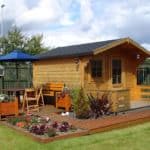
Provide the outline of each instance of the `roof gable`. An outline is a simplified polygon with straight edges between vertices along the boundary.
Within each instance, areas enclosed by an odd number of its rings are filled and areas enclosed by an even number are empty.
[[[146,54],[150,56],[150,52],[148,51],[143,47],[142,46],[131,39],[129,38],[123,38],[125,39],[121,39],[113,42],[114,43],[109,44],[97,49],[94,51],[94,55],[96,55],[100,53],[115,47],[123,44],[126,43],[130,44],[134,46]]]

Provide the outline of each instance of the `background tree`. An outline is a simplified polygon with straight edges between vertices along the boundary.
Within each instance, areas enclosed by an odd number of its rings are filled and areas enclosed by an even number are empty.
[[[45,48],[42,42],[43,40],[43,35],[34,35],[30,37],[25,36],[21,31],[20,29],[15,26],[15,27],[11,28],[13,29],[7,32],[9,33],[7,35],[2,37],[1,39],[0,37],[0,47],[2,50],[2,54],[6,54],[9,53],[14,50],[20,50],[29,54],[34,55],[41,53],[48,50],[48,49],[46,46]]]
[[[43,37],[43,35],[35,35],[37,36],[33,35],[30,39],[27,40],[27,50],[26,50],[29,54],[33,55],[40,54],[40,53],[48,50],[48,48],[45,48],[42,43]]]

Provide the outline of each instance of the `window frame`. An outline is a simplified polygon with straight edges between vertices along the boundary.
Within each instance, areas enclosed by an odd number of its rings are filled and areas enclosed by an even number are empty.
[[[112,72],[112,84],[115,85],[121,85],[122,83],[122,68],[123,70],[122,65],[122,59],[120,58],[113,58],[111,62],[112,64],[112,70],[111,68]],[[113,61],[119,61],[117,62],[116,63],[120,62],[119,63],[119,65],[117,64],[119,66],[115,66],[114,68],[113,63]],[[114,69],[118,71],[115,72],[115,74],[115,78],[116,78],[114,82],[114,73],[113,75]],[[116,73],[116,72],[120,72],[118,73]]]
[[[136,71],[137,80],[136,83],[138,85],[150,85],[150,81],[148,77],[150,73],[150,68],[146,67],[138,67]]]
[[[98,79],[101,78],[102,78],[103,74],[103,61],[100,59],[96,60],[91,60],[90,63],[90,68],[91,76],[93,79],[97,79],[98,77]],[[96,71],[94,76],[93,74],[93,70],[94,66],[93,68],[92,63],[95,62],[96,63],[95,70]],[[100,66],[100,67],[99,68],[99,66]],[[100,70],[99,71],[99,69],[100,69]]]

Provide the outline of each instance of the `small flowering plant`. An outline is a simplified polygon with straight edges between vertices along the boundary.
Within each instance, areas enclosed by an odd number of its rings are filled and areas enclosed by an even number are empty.
[[[72,92],[72,89],[67,87],[68,86],[65,86],[62,91],[58,96],[61,97],[65,97],[66,94],[70,96]]]
[[[53,123],[52,126],[54,128],[58,131],[62,132],[66,132],[70,130],[72,130],[72,128],[76,129],[73,125],[68,123],[69,122],[64,121],[63,122],[59,124],[56,122]]]
[[[15,100],[15,97],[13,96],[9,96],[5,94],[0,94],[0,102],[10,102]]]
[[[55,121],[56,122],[52,122],[49,117],[45,116],[41,117],[39,116],[29,115],[31,116],[27,115],[29,116],[16,117],[12,117],[8,119],[8,122],[11,124],[20,128],[26,129],[28,131],[33,134],[41,136],[41,135],[45,135],[49,137],[55,136],[62,132],[66,132],[70,131],[72,132],[76,130],[76,128],[71,124],[70,124],[67,122],[66,121],[59,123]]]

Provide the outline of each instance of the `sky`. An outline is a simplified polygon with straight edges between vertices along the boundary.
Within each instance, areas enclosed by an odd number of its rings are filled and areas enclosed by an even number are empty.
[[[43,42],[45,46],[54,47],[84,43],[115,39],[127,37],[131,38],[135,41],[139,43],[144,47],[150,50],[150,0],[0,0],[0,5],[5,4],[5,7],[1,8],[0,15],[0,22],[4,27],[4,34],[9,30],[15,25],[21,29],[23,33],[29,36],[39,34],[43,34]]]

